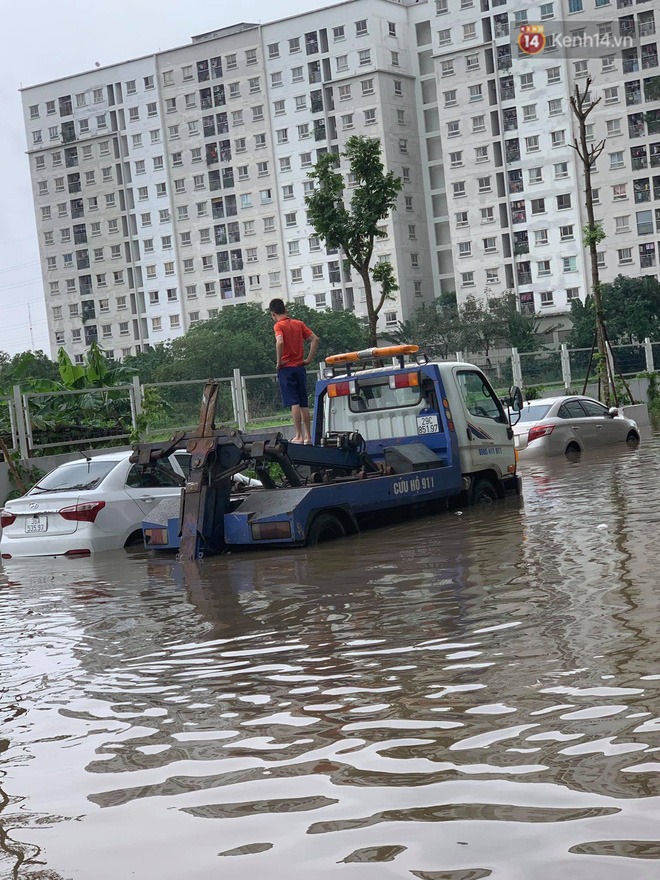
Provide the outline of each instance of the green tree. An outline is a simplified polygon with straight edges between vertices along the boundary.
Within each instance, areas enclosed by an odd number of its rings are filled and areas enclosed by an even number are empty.
[[[501,310],[490,308],[489,304],[476,299],[470,296],[459,309],[460,333],[459,337],[461,350],[483,353],[488,360],[491,349],[510,344],[508,320]]]
[[[370,268],[376,239],[386,236],[377,225],[395,209],[397,197],[402,188],[402,180],[391,172],[386,172],[381,158],[381,146],[378,140],[360,136],[353,136],[347,140],[344,154],[328,153],[321,156],[309,176],[316,181],[317,187],[306,199],[309,219],[317,234],[329,249],[341,249],[348,263],[359,275],[364,286],[369,330],[369,346],[377,345],[377,317],[385,302],[397,288],[392,267],[387,263]],[[355,184],[349,204],[346,206],[344,176],[337,169],[342,157],[346,159]],[[378,300],[374,301],[372,280],[381,286]]]
[[[460,346],[460,323],[456,301],[455,293],[449,291],[429,304],[422,304],[408,321],[401,323],[396,331],[390,332],[387,336],[394,342],[404,344],[417,344],[420,349],[432,357],[447,359],[453,355]]]
[[[502,296],[489,300],[489,310],[498,317],[503,331],[503,338],[507,346],[513,346],[521,352],[530,352],[537,351],[543,348],[539,331],[540,320],[534,315],[523,314],[518,308],[515,294],[506,294]]]
[[[633,278],[620,275],[611,283],[602,285],[601,289],[604,317],[610,342],[617,344],[641,342],[647,337],[660,341],[660,283],[654,277],[646,276]],[[584,304],[575,300],[571,305],[571,319],[573,326],[568,341],[569,347],[582,348],[591,347],[596,327],[596,316],[592,298],[588,296]]]

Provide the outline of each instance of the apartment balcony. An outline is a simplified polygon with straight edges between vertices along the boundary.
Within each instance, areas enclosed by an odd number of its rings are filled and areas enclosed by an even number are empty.
[[[655,253],[651,253],[647,254],[640,254],[640,268],[653,268],[656,264],[656,260]]]
[[[646,70],[653,68],[658,67],[658,56],[657,49],[654,44],[651,46],[642,46],[642,69]]]
[[[526,210],[518,210],[512,210],[512,224],[518,224],[526,222]]]
[[[654,21],[641,22],[641,20],[638,24],[638,31],[640,37],[648,37],[656,34],[656,30]]]
[[[522,193],[524,190],[524,184],[522,180],[518,180],[514,181],[509,181],[509,193],[511,194]]]
[[[517,283],[521,286],[528,285],[532,283],[532,276],[531,272],[517,272]]]
[[[639,72],[639,62],[637,58],[632,59],[628,59],[623,61],[623,73],[627,74]]]
[[[513,250],[514,256],[518,256],[523,255],[529,253],[530,248],[529,246],[529,242],[521,240],[514,242]]]

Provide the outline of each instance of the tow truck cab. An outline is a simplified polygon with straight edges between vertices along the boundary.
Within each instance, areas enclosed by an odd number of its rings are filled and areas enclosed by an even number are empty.
[[[366,443],[366,450],[375,461],[385,461],[392,447],[423,443],[442,458],[460,461],[464,489],[472,496],[478,484],[490,483],[496,497],[519,491],[513,438],[508,415],[485,375],[476,366],[466,363],[429,362],[341,372],[317,382],[314,416],[314,445],[323,446],[336,436],[347,433],[359,433]]]

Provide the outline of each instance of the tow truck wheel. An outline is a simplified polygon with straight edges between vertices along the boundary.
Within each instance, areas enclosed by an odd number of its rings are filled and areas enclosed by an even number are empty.
[[[329,512],[325,513],[320,513],[314,518],[308,531],[306,543],[309,547],[327,541],[341,538],[346,536],[346,530],[344,525],[338,517],[332,513]]]
[[[498,494],[496,489],[490,480],[483,478],[476,481],[471,494],[471,505],[480,505],[491,504],[498,500]]]

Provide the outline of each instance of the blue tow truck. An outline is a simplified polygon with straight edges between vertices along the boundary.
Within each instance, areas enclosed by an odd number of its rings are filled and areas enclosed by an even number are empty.
[[[199,427],[162,443],[136,445],[132,460],[150,466],[180,448],[190,452],[190,469],[179,501],[166,500],[153,509],[143,527],[145,546],[155,550],[176,550],[183,561],[240,546],[307,545],[357,532],[366,518],[426,502],[445,507],[453,500],[465,504],[489,503],[521,491],[509,413],[522,405],[520,390],[512,387],[509,398],[501,401],[480,369],[468,363],[430,362],[415,346],[393,346],[327,357],[324,378],[316,382],[312,445],[292,444],[276,431],[262,433],[215,427],[214,420],[219,384],[210,380],[204,389]],[[236,475],[249,466],[255,470],[259,484],[236,481]],[[387,357],[391,358],[390,366],[368,366]]]

